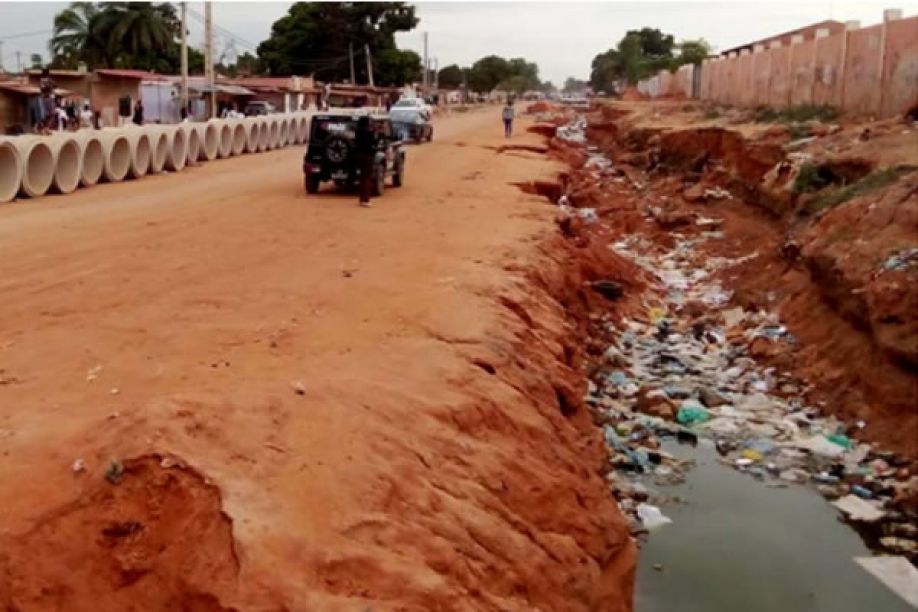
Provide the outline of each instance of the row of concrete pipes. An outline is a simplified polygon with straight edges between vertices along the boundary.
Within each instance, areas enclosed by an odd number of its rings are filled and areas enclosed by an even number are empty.
[[[26,136],[0,137],[0,202],[8,202],[17,197],[39,197],[49,192],[65,194],[72,192],[80,186],[89,187],[100,181],[116,182],[129,178],[140,178],[149,173],[184,170],[185,166],[246,153],[253,153],[308,142],[310,113],[296,112],[238,119],[215,120],[199,123],[184,123],[176,125],[148,125],[57,133],[49,136]]]

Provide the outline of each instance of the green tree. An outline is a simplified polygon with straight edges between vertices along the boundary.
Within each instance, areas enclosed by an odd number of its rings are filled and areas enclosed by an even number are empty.
[[[495,89],[497,85],[512,75],[509,62],[505,59],[495,55],[491,55],[480,59],[474,63],[469,71],[468,78],[468,85],[474,91],[481,93],[488,93]]]
[[[672,67],[673,51],[675,44],[674,37],[657,29],[644,27],[640,30],[629,30],[615,47],[594,57],[591,67],[590,83],[594,90],[614,91],[619,83],[635,84],[640,80],[660,70]]]
[[[538,76],[538,65],[532,62],[528,62],[523,58],[514,58],[508,61],[509,69],[509,76],[499,83],[499,88],[518,93],[530,90],[534,90],[538,88],[540,84]]]
[[[80,62],[85,62],[90,68],[120,66],[169,72],[177,70],[179,59],[177,38],[181,27],[173,5],[167,3],[131,2],[111,2],[98,4],[75,2],[55,16],[53,35],[50,44],[53,66],[74,67]]]
[[[380,76],[380,82],[401,78],[412,72],[414,55],[399,54],[394,41],[395,32],[412,30],[418,23],[414,7],[402,2],[296,2],[290,8],[287,14],[273,23],[270,37],[258,46],[257,53],[267,72],[274,75],[311,74],[326,80],[347,80],[350,74],[348,57],[349,47],[354,49],[357,82],[367,82],[366,63],[363,54],[364,45],[368,45]]]
[[[244,52],[237,59],[235,68],[238,75],[249,76],[261,74],[263,69],[260,61],[256,56],[248,52]]]
[[[694,64],[698,65],[711,54],[712,47],[705,39],[701,38],[696,40],[683,40],[678,43],[679,55],[676,59],[677,66],[687,64]]]
[[[420,80],[422,75],[422,65],[421,58],[416,52],[409,50],[400,50],[394,47],[381,50],[375,59],[374,66],[374,81],[376,85],[391,86],[400,86]]]
[[[72,2],[70,6],[55,15],[53,23],[53,34],[49,45],[52,57],[52,64],[58,67],[75,68],[80,61],[84,61],[90,66],[106,66],[111,64],[110,37],[104,29],[104,21],[101,16],[102,12],[98,5],[90,2]]]
[[[447,89],[457,89],[462,85],[464,76],[463,71],[458,65],[452,64],[441,69],[438,74],[438,81],[440,88]]]

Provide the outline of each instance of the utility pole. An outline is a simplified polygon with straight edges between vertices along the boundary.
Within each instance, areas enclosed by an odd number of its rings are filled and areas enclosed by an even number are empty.
[[[367,66],[368,80],[369,85],[372,87],[374,86],[374,79],[373,74],[372,59],[369,46],[368,44],[365,44],[365,50]]]
[[[434,82],[433,84],[433,88],[436,92],[439,88],[439,80],[438,76],[439,68],[438,58],[433,58],[433,62],[434,66],[433,71],[433,78]]]
[[[424,52],[423,63],[424,67],[423,80],[424,93],[426,94],[427,92],[429,81],[429,71],[428,48],[428,33],[424,31],[423,38],[423,42]]]
[[[21,53],[18,49],[16,52],[17,68],[17,73],[21,73],[22,71],[21,57]]]
[[[210,0],[205,0],[205,74],[208,88],[210,92],[210,117],[214,118],[216,114],[216,99],[214,69],[212,21],[212,4]]]
[[[3,59],[3,40],[0,40],[0,72],[4,72]]]
[[[184,0],[180,5],[181,9],[181,99],[182,108],[187,114],[188,106],[188,61],[187,38],[187,4]]]
[[[350,74],[350,81],[351,85],[356,85],[355,72],[354,58],[353,51],[353,43],[349,43],[349,52]]]

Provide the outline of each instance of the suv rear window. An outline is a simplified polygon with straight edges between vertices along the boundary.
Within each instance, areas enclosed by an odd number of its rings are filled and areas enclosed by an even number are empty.
[[[312,138],[321,140],[331,135],[342,134],[353,137],[356,130],[356,121],[349,118],[338,117],[324,118],[316,117],[312,123]]]

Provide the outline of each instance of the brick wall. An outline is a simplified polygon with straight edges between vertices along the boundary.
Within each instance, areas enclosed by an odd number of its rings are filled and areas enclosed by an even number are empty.
[[[725,104],[748,106],[768,105],[777,107],[795,104],[827,104],[839,107],[846,114],[886,117],[904,112],[918,102],[918,16],[901,19],[896,12],[888,11],[882,24],[858,29],[853,23],[844,31],[823,30],[810,39],[795,37],[786,44],[782,41],[768,49],[758,44],[750,53],[732,53],[728,56],[704,60],[701,67],[699,98]],[[662,73],[640,82],[638,89],[651,97],[691,95],[691,88],[686,89],[684,77]]]

